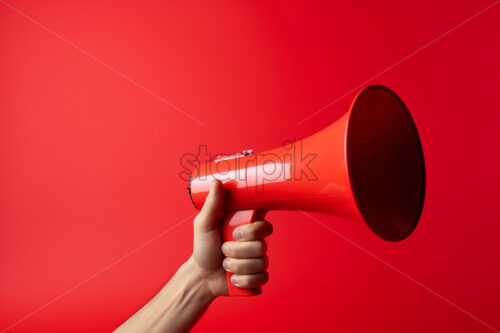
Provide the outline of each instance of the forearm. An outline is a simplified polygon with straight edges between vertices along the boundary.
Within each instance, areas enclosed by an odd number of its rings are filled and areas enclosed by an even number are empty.
[[[132,332],[185,332],[189,331],[210,304],[215,298],[204,279],[199,276],[195,264],[191,258],[184,264],[180,268],[174,276],[160,292],[149,302],[134,315],[118,328],[115,332],[119,333]]]

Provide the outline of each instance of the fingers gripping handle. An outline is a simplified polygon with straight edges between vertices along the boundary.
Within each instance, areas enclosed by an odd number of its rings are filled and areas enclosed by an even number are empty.
[[[234,229],[239,226],[253,222],[264,218],[266,213],[265,211],[250,210],[241,211],[231,212],[225,214],[222,219],[222,242],[230,241],[234,241],[233,234]],[[229,296],[251,296],[260,294],[260,288],[248,289],[241,288],[237,287],[232,284],[230,279],[233,274],[227,271],[227,280],[228,286]]]

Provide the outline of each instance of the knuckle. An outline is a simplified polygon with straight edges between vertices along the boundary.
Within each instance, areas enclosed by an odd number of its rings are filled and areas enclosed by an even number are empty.
[[[252,259],[248,262],[247,269],[246,269],[248,273],[255,273],[262,272],[264,269],[265,271],[265,264],[263,259],[261,258],[255,258],[257,259]]]
[[[256,232],[254,226],[250,226],[244,230],[244,238],[247,240],[252,240],[256,239]]]
[[[239,261],[234,259],[232,260],[231,261],[231,269],[230,269],[232,273],[237,274],[241,274],[241,265]]]
[[[262,272],[264,269],[265,271],[265,264],[263,259],[261,258],[255,258],[257,259],[253,259],[250,264],[249,271],[251,273],[255,273]]]
[[[269,261],[268,256],[264,256],[263,259],[263,267],[265,271],[269,266]]]
[[[258,225],[260,233],[264,235],[268,235],[272,233],[273,231],[273,227],[271,223],[266,220],[264,220],[258,222]]]
[[[260,274],[262,274],[261,283],[262,284],[264,284],[268,282],[269,278],[269,273],[266,271],[265,271]]]
[[[236,258],[241,259],[246,257],[246,247],[241,245],[237,243],[232,245],[231,248],[230,256]]]
[[[265,220],[268,232],[269,235],[273,233],[274,229],[273,225],[270,222],[266,221]]]
[[[249,258],[259,257],[260,255],[260,246],[258,242],[259,241],[254,241],[250,243],[248,243],[248,245],[246,253],[246,257]]]
[[[255,240],[262,238],[265,234],[266,232],[266,228],[264,222],[265,221],[260,221],[254,225],[253,234]]]
[[[260,256],[262,256],[266,251],[266,247],[264,242],[262,241],[258,241],[256,244],[256,254]]]
[[[268,267],[268,262],[267,258],[260,258],[259,261],[259,270],[266,270]]]

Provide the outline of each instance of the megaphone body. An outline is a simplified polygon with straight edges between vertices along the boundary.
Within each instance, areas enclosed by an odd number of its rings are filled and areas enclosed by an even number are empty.
[[[195,169],[191,175],[188,188],[193,203],[198,210],[202,207],[207,196],[211,181],[216,178],[223,182],[226,193],[222,231],[223,242],[233,240],[232,232],[237,226],[262,219],[268,210],[297,210],[326,213],[365,223],[378,236],[389,241],[399,241],[407,237],[417,225],[423,206],[425,190],[425,169],[422,149],[415,125],[408,110],[400,98],[391,90],[383,86],[375,85],[364,89],[355,98],[348,112],[337,121],[326,128],[305,139],[289,142],[281,147],[257,154],[248,151],[218,158]],[[228,272],[229,295],[255,295],[255,290],[242,289],[231,285]]]

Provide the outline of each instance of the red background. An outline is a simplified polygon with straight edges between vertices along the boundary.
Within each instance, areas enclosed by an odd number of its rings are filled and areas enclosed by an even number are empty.
[[[93,332],[112,330],[153,296],[191,253],[192,218],[107,269],[109,265],[195,212],[179,174],[181,154],[195,152],[199,144],[206,144],[211,152],[232,152],[250,148],[261,151],[280,145],[285,139],[305,137],[327,126],[348,110],[354,91],[301,125],[297,123],[490,5],[492,1],[339,2],[173,1],[165,2],[117,1],[12,1],[8,3],[95,57],[98,62],[0,2],[0,329],[4,329],[57,298],[9,331]],[[314,214],[316,218],[496,329],[500,329],[499,201],[500,83],[500,5],[496,5],[369,82],[389,85],[403,98],[413,115],[421,135],[426,160],[428,188],[422,219],[414,234],[404,242],[393,244],[377,239],[365,226],[334,217]],[[253,332],[257,330],[365,332],[488,332],[492,330],[300,213],[274,211],[267,216],[275,226],[275,233],[270,239],[271,279],[261,296],[249,299],[221,298],[214,302],[194,331]],[[99,62],[100,60],[201,121],[200,125]]]

